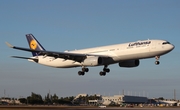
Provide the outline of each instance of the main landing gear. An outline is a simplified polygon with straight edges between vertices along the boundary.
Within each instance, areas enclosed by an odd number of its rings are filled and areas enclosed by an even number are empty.
[[[100,72],[99,75],[101,76],[105,76],[107,72],[108,74],[110,71],[110,69],[106,67],[108,67],[106,64],[103,69],[104,70]],[[90,70],[88,68],[82,67],[82,71],[79,71],[78,74],[80,76],[84,76],[86,71],[87,72]]]
[[[105,76],[107,72],[108,74],[110,71],[109,67],[108,69],[106,64],[103,69],[104,70],[100,72],[99,75],[101,76]]]
[[[89,69],[88,68],[82,67],[82,71],[80,71],[79,70],[78,75],[82,75],[82,76],[86,74],[84,73],[89,71]]]
[[[155,62],[156,65],[159,65],[161,63],[159,62],[160,56],[155,56],[156,61]]]

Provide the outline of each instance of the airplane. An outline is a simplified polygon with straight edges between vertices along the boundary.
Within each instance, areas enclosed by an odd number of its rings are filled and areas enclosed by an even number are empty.
[[[57,68],[63,68],[80,67],[83,69],[82,70],[78,72],[78,75],[82,76],[86,74],[84,73],[89,71],[88,67],[99,66],[104,66],[103,70],[99,72],[100,76],[105,76],[107,72],[108,74],[111,70],[107,67],[112,64],[118,63],[120,67],[124,67],[128,68],[135,67],[139,66],[140,62],[140,59],[153,58],[153,57],[156,59],[155,64],[158,65],[160,64],[159,60],[160,56],[161,56],[168,53],[173,50],[175,46],[169,42],[165,40],[144,40],[126,43],[121,44],[117,44],[92,48],[78,50],[70,51],[59,52],[51,51],[47,51],[32,34],[26,34],[26,37],[30,48],[27,48],[14,46],[6,42],[6,45],[10,47],[11,48],[29,52],[32,52],[32,57],[11,56],[17,58],[26,59],[33,62],[44,65]]]

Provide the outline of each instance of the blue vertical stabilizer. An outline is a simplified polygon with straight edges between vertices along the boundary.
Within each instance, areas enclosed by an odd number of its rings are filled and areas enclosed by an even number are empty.
[[[26,37],[29,44],[30,49],[35,50],[44,50],[45,52],[45,49],[43,47],[38,41],[32,34],[26,34]],[[36,52],[32,52],[33,57],[34,56],[38,56],[38,53]]]

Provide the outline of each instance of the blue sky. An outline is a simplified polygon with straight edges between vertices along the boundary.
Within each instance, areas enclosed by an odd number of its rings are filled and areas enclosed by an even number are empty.
[[[36,0],[18,0],[14,1],[10,0],[0,0],[0,36],[1,40],[0,47],[0,97],[4,96],[4,89],[6,92],[6,96],[19,98],[29,96],[33,92],[40,94],[44,97],[50,90],[51,94],[56,93],[59,97],[70,96],[74,96],[80,93],[111,95],[118,94],[125,90],[125,94],[140,95],[151,97],[158,97],[173,98],[173,90],[176,89],[177,97],[180,100],[180,75],[179,71],[180,37],[180,0],[106,0]],[[177,47],[170,53],[164,56],[162,56],[160,60],[161,64],[157,67],[154,63],[155,59],[149,59],[141,60],[141,63],[139,67],[130,69],[120,68],[117,64],[108,66],[112,71],[104,77],[100,77],[99,74],[103,67],[96,67],[90,68],[90,71],[83,76],[78,76],[77,72],[82,68],[60,69],[52,68],[17,59],[10,58],[11,55],[27,56],[31,56],[31,53],[11,49],[6,46],[4,42],[7,41],[17,46],[28,47],[25,37],[27,33],[32,33],[41,43],[47,50],[60,51],[79,49],[127,42],[148,39],[164,39],[169,41]]]

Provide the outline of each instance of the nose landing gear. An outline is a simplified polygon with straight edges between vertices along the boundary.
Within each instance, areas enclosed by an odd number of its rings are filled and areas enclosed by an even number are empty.
[[[160,56],[155,56],[156,61],[155,62],[156,65],[159,65],[161,63],[159,62]]]

